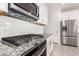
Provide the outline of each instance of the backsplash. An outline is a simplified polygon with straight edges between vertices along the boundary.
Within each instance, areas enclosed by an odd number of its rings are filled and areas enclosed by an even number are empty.
[[[31,34],[35,33],[39,34],[43,34],[43,26],[38,25],[30,23],[31,22],[24,21],[14,18],[13,18],[6,16],[0,16],[0,37],[14,36],[19,35],[27,34],[30,33],[28,34],[33,33]]]

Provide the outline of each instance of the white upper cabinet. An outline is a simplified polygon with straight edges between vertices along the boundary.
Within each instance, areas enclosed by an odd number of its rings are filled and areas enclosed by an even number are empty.
[[[43,24],[48,25],[48,10],[45,4],[43,3],[38,3],[39,7],[39,18],[38,22]]]
[[[0,10],[5,11],[3,12],[8,12],[8,3],[0,3]]]

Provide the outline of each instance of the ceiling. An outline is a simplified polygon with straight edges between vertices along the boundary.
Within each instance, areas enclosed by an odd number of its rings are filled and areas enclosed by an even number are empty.
[[[62,7],[62,4],[60,3],[46,3],[47,8],[50,9],[54,9],[52,10],[57,9]]]
[[[49,9],[53,9],[53,10],[57,9],[61,9],[63,11],[67,11],[75,9],[79,9],[79,3],[48,3],[46,4],[48,8]]]

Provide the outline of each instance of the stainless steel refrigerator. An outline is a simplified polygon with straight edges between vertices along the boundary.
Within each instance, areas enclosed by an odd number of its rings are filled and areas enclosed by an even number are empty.
[[[60,30],[61,34],[60,33],[61,36],[61,44],[72,46],[77,46],[77,20],[75,19],[71,20],[67,20],[61,21],[60,25],[61,31]]]

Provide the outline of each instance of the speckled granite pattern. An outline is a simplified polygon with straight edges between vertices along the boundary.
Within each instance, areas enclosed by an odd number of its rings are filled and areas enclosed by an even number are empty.
[[[35,46],[34,45],[35,43],[44,41],[46,39],[41,39],[32,41],[28,44],[28,43],[18,47],[14,47],[10,45],[3,44],[1,40],[0,41],[0,56],[20,56],[25,52],[31,48]]]
[[[7,45],[6,45],[2,43],[1,42],[0,40],[0,56],[19,56],[24,52],[33,47],[34,46],[30,44],[29,46],[29,44],[25,44],[19,47],[14,47]],[[31,42],[30,41],[30,43],[31,43]]]
[[[1,40],[0,41],[0,56],[21,56],[21,54],[33,47],[35,46],[33,45],[37,42],[34,41],[33,43],[33,41],[28,44],[24,44],[24,45],[18,47],[14,47],[9,45],[3,44]],[[40,39],[42,40],[39,42],[41,42],[47,38],[47,37],[51,36],[51,34],[49,35],[45,35],[45,38],[44,39]]]

